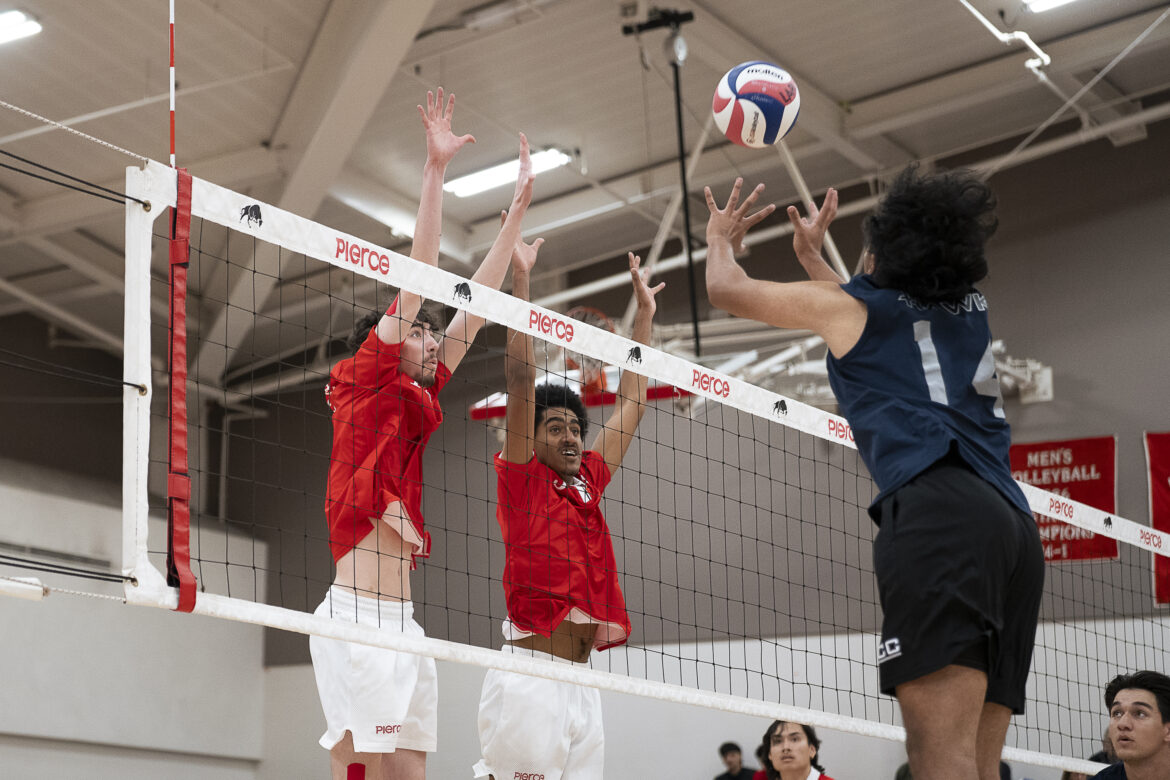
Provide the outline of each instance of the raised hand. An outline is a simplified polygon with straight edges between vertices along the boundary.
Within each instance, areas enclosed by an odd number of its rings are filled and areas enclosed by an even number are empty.
[[[519,209],[521,214],[526,211],[531,202],[535,174],[533,174],[528,141],[524,133],[519,133],[520,142],[519,169],[512,203],[511,212]]]
[[[810,204],[809,218],[802,218],[796,206],[788,206],[787,213],[794,230],[793,237],[794,249],[799,259],[820,259],[824,238],[830,224],[836,215],[838,206],[838,192],[830,187],[824,196],[821,207],[818,209],[815,204]]]
[[[417,105],[426,133],[428,162],[445,167],[460,149],[467,143],[476,143],[472,135],[455,136],[451,129],[455,98],[453,94],[449,95],[446,106],[443,105],[444,90],[439,86],[436,94],[428,91],[426,109]]]
[[[748,217],[747,212],[752,208],[764,188],[762,183],[756,186],[746,199],[740,205],[739,197],[743,182],[742,178],[737,178],[725,207],[721,210],[716,203],[709,187],[703,188],[710,215],[707,230],[707,239],[709,244],[714,239],[727,239],[736,255],[746,250],[743,241],[746,233],[775,210],[775,204],[768,204]]]
[[[511,264],[514,272],[530,273],[535,264],[539,250],[544,242],[544,238],[537,238],[531,244],[526,244],[520,236],[518,236],[511,255]],[[501,211],[501,225],[506,222],[508,211]]]
[[[656,310],[655,296],[665,287],[665,282],[661,282],[651,289],[647,282],[648,272],[640,269],[641,257],[629,251],[628,256],[630,273],[637,303],[638,313],[652,316]]]

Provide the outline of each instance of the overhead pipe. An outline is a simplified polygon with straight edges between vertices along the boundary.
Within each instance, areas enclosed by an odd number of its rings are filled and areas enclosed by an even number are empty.
[[[1046,67],[1051,63],[1051,57],[1038,47],[1027,33],[1019,31],[1008,33],[1002,32],[966,0],[959,0],[998,40],[1006,45],[1010,45],[1015,41],[1021,42],[1037,56],[1026,61],[1025,66],[1035,74],[1040,69]]]

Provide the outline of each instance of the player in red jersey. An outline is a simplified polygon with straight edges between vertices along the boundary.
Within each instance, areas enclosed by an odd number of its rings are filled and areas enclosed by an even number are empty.
[[[603,492],[620,465],[645,411],[647,379],[627,370],[619,381],[617,405],[589,450],[582,451],[588,420],[581,399],[565,385],[536,385],[532,336],[509,330],[505,370],[507,383],[506,444],[495,459],[499,501],[497,512],[507,553],[503,580],[509,614],[504,626],[505,650],[566,663],[586,663],[593,648],[603,650],[625,643],[631,628],[617,576],[612,544],[600,504]],[[503,780],[516,777],[573,778],[577,780],[601,779],[603,768],[603,738],[598,690],[492,669],[485,678],[478,720],[483,759],[475,766],[476,776]],[[648,288],[638,257],[630,252],[629,264],[637,305],[632,338],[643,345],[649,342],[656,295],[665,285]],[[531,271],[540,243],[518,244],[513,257],[513,295],[527,301]]]
[[[325,507],[337,577],[315,614],[413,635],[423,634],[413,617],[409,574],[416,558],[429,555],[429,541],[421,512],[421,459],[428,439],[443,419],[438,396],[484,321],[460,310],[439,342],[434,333],[434,319],[422,310],[421,297],[403,289],[384,315],[373,314],[358,323],[351,341],[357,353],[333,367],[326,392],[333,415],[333,446]],[[425,778],[426,752],[435,751],[437,687],[433,659],[314,636],[309,639],[316,678],[328,726],[320,744],[330,750],[334,780],[369,770],[368,778]],[[427,109],[419,107],[426,133],[428,153],[411,257],[433,267],[438,261],[443,183],[446,167],[457,151],[474,138],[452,134],[453,95],[444,107],[442,90],[435,96],[428,92]],[[509,212],[498,237],[471,280],[496,289],[501,285],[533,190],[527,140],[521,135],[520,172]]]

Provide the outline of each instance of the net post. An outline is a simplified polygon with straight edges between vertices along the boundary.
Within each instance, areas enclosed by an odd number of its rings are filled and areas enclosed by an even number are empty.
[[[125,584],[125,598],[131,603],[158,604],[165,598],[166,586],[162,576],[149,561],[147,547],[149,510],[148,483],[150,432],[150,410],[153,393],[151,350],[151,282],[152,224],[174,196],[174,173],[155,163],[145,168],[127,167],[125,192],[150,204],[148,208],[135,201],[126,201],[125,260],[123,430],[122,506],[123,513],[122,573],[132,579]]]

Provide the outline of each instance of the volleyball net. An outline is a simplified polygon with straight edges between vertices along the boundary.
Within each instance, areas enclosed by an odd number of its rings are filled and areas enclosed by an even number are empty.
[[[865,510],[876,492],[842,418],[721,372],[493,289],[156,163],[127,170],[127,193],[151,205],[128,202],[126,237],[123,559],[127,602],[221,617],[684,703],[895,739],[902,738],[895,701],[878,692],[880,610],[872,567],[873,525]],[[633,629],[627,645],[594,654],[588,666],[566,666],[500,652],[505,550],[497,520],[493,455],[498,451],[505,327],[529,333],[545,347],[536,350],[542,381],[581,383],[562,354],[647,375],[653,400],[602,504]],[[314,616],[334,576],[324,512],[332,423],[323,391],[332,365],[351,354],[344,344],[358,318],[387,307],[400,287],[489,322],[441,396],[445,420],[431,439],[423,463],[423,507],[433,546],[415,573],[413,599],[426,639]],[[1100,691],[1116,673],[1162,666],[1170,625],[1151,601],[1151,555],[1170,550],[1167,534],[1026,485],[1035,512],[1123,542],[1117,561],[1049,565],[1026,714],[1013,720],[1006,757],[1069,769],[1097,749],[1105,721]],[[171,270],[179,271],[170,319],[151,314],[152,286],[159,295]],[[152,372],[152,344],[177,342],[170,372]],[[608,396],[591,392],[591,427],[603,424]]]

